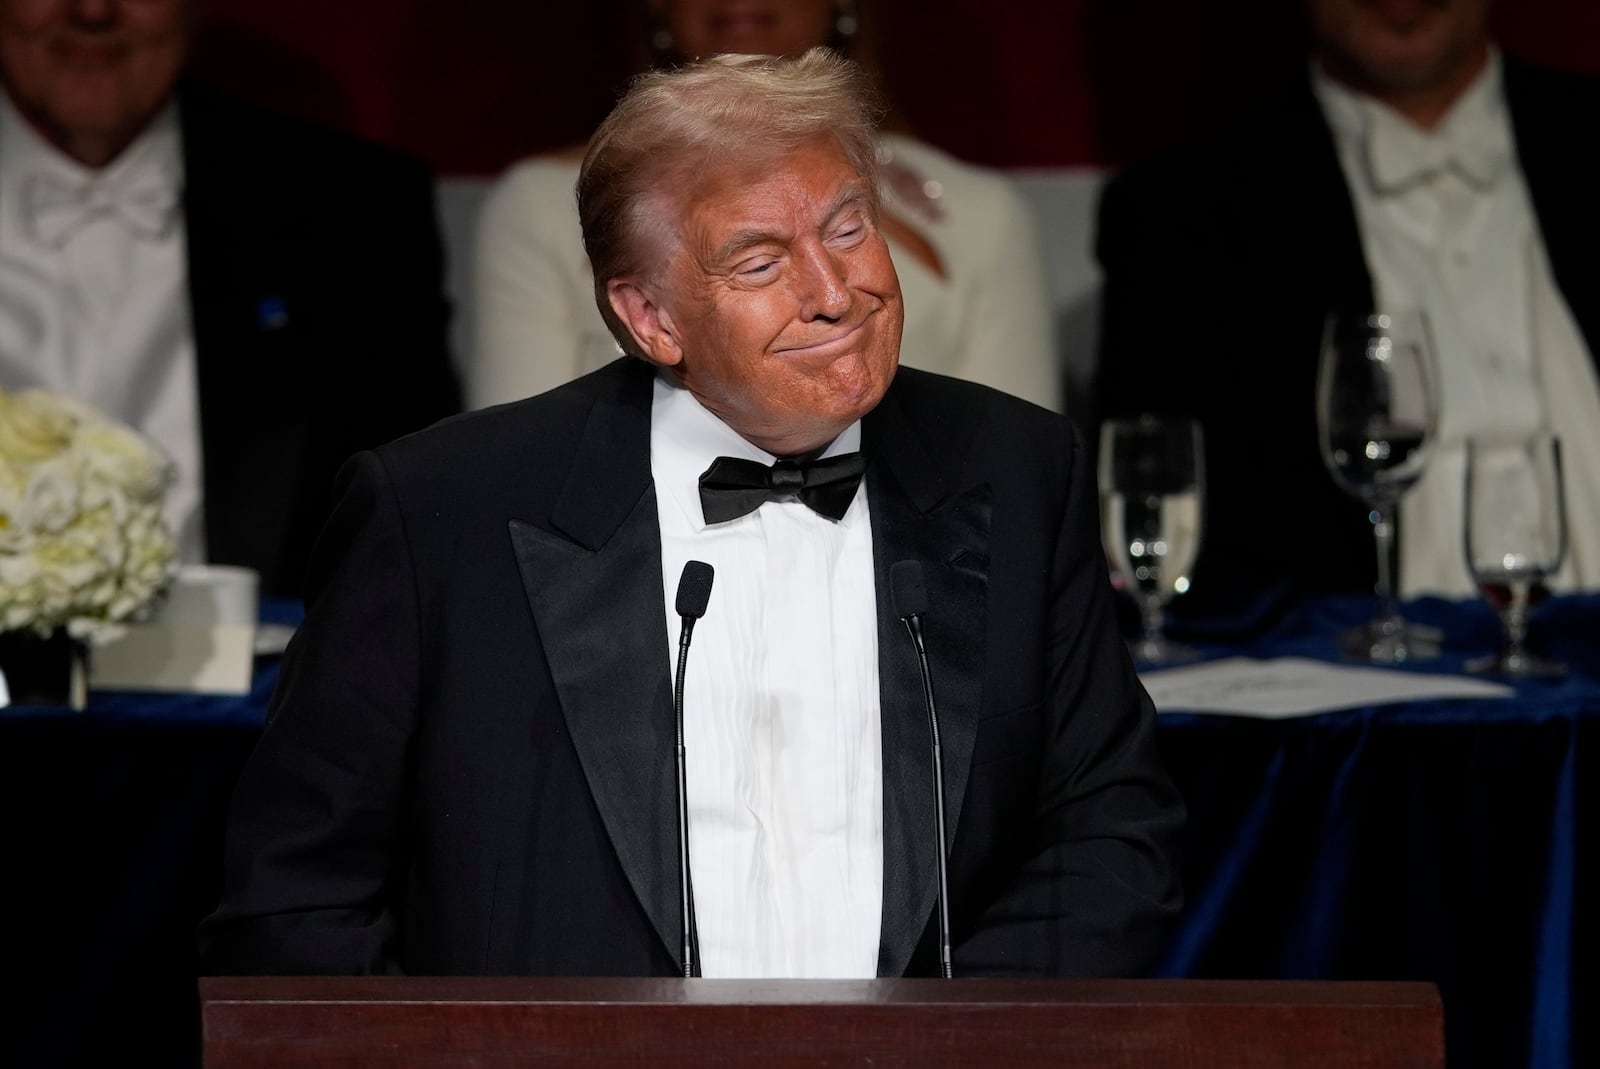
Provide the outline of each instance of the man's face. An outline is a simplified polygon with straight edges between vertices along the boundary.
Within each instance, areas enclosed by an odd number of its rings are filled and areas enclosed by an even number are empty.
[[[797,55],[828,40],[835,14],[835,0],[652,0],[657,13],[673,38],[673,50],[688,60],[726,52],[771,55]]]
[[[670,366],[696,398],[747,439],[776,455],[797,455],[822,447],[879,402],[896,369],[904,313],[897,276],[877,223],[871,189],[832,140],[822,140],[764,164],[716,169],[699,180],[682,213],[681,240],[667,255],[667,267],[656,285],[660,336],[643,348],[654,361]]]
[[[103,166],[137,136],[165,103],[185,60],[201,0],[0,0],[0,79],[21,113],[50,141],[89,166]]]
[[[1487,40],[1487,0],[1310,0],[1311,27],[1318,51],[1331,72],[1369,91],[1412,91],[1429,89],[1450,82],[1463,68],[1475,62]]]

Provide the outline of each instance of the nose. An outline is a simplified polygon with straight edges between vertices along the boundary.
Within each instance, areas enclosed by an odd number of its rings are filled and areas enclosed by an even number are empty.
[[[817,242],[807,246],[801,253],[801,292],[800,297],[802,320],[809,321],[818,319],[835,320],[843,318],[853,304],[845,266],[824,243]]]
[[[119,6],[120,0],[73,0],[69,9],[72,21],[81,28],[98,28],[114,22],[120,13]]]

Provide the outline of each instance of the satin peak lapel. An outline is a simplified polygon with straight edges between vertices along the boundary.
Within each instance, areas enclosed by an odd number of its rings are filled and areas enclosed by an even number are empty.
[[[662,630],[665,617],[656,498],[648,467],[648,388],[639,420],[630,410],[619,420],[597,419],[590,422],[565,495],[551,517],[560,534],[514,518],[508,524],[525,589],[564,716],[595,801],[622,866],[670,955],[676,960],[681,949],[674,753],[675,739],[667,648]],[[603,503],[594,487],[609,487]],[[627,467],[618,476],[619,457]]]
[[[981,483],[957,494],[942,478],[937,466],[894,405],[881,406],[883,426],[866,475],[871,513],[879,622],[880,696],[883,745],[884,867],[883,910],[878,967],[879,976],[903,976],[919,940],[933,916],[937,898],[936,827],[930,728],[915,648],[895,610],[887,576],[895,561],[920,561],[929,598],[923,629],[939,720],[946,807],[946,835],[953,841],[958,827],[982,697],[991,507],[990,486]]]

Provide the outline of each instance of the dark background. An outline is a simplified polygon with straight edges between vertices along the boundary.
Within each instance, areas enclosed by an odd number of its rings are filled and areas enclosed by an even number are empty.
[[[860,0],[869,29],[864,39],[904,122],[923,137],[970,161],[1004,167],[1108,166],[1198,132],[1304,61],[1303,4],[1293,0]],[[195,62],[202,80],[289,113],[321,119],[423,155],[444,175],[492,175],[521,155],[582,142],[637,65],[647,32],[638,0],[213,0]],[[1592,0],[1501,0],[1492,11],[1496,34],[1507,50],[1539,62],[1600,75],[1600,4]]]

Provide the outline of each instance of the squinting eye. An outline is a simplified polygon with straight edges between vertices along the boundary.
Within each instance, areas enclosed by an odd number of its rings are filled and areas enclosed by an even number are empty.
[[[759,277],[766,275],[776,266],[776,261],[763,261],[739,268],[738,273],[744,276]]]

